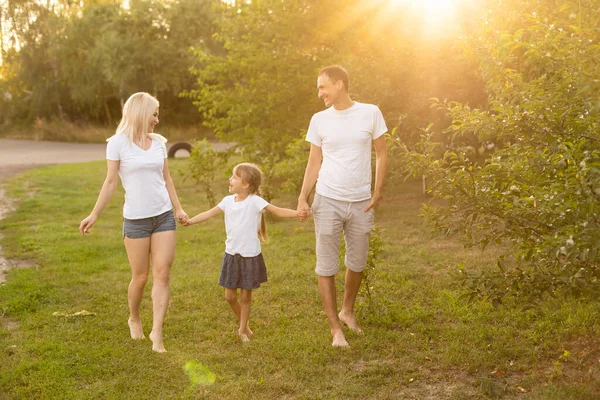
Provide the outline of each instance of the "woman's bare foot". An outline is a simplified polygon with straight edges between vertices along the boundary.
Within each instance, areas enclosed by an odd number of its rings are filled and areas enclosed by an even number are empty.
[[[245,343],[249,342],[250,340],[247,334],[245,333],[240,333],[238,334],[242,342]]]
[[[332,345],[334,347],[349,347],[349,345],[344,336],[343,332],[340,331],[339,333],[333,334],[333,338]]]
[[[131,338],[135,340],[140,339],[144,339],[145,337],[143,333],[143,330],[141,320],[136,322],[137,321],[134,321],[130,318],[128,321],[128,326],[129,324]]]
[[[363,332],[361,328],[359,327],[353,314],[345,314],[343,311],[338,314],[338,318],[340,322],[344,323],[346,325],[353,331],[358,334],[362,334]]]
[[[152,349],[152,350],[156,352],[161,353],[167,352],[167,351],[164,347],[163,341],[162,334],[156,334],[152,331],[149,336],[153,344]]]
[[[247,325],[245,329],[245,334],[249,337],[253,335],[253,331],[251,330],[250,329],[248,325]]]

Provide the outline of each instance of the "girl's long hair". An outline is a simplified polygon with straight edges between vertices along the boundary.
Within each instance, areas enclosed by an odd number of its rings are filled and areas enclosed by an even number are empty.
[[[261,192],[260,187],[262,179],[262,173],[257,165],[250,163],[242,163],[235,166],[233,172],[235,175],[241,178],[243,182],[249,185],[249,190],[250,194],[261,196]],[[267,231],[264,211],[261,215],[261,225],[258,233],[259,237],[263,242],[267,243],[268,241]]]
[[[150,121],[154,113],[159,106],[158,100],[147,92],[139,92],[130,96],[123,106],[122,118],[116,130],[115,135],[120,134],[125,134],[131,141],[141,147],[143,147],[144,140],[147,135],[151,134],[150,129]]]

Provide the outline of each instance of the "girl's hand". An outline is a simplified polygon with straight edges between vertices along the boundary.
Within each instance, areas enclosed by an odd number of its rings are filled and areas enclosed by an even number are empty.
[[[97,217],[96,215],[91,214],[83,220],[81,222],[79,228],[79,230],[82,236],[88,233],[90,233],[92,227],[96,221]]]

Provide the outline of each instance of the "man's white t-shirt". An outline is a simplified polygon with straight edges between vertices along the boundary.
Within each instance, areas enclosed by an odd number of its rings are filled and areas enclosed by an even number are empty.
[[[319,195],[341,201],[354,202],[366,200],[371,198],[371,156],[372,142],[388,131],[381,112],[376,105],[355,102],[352,106],[344,110],[336,110],[333,106],[313,115],[307,132],[306,140],[322,149],[323,159],[316,185],[316,191]]]
[[[106,159],[116,161],[120,161],[119,174],[125,193],[125,200],[123,210],[123,216],[127,219],[141,219],[159,215],[172,209],[172,205],[163,175],[164,162],[167,157],[166,145],[162,140],[158,139],[158,135],[152,135],[152,144],[148,150],[143,150],[135,144],[124,134],[117,134],[110,138],[107,144]]]
[[[258,235],[261,222],[261,215],[265,207],[269,205],[267,201],[256,195],[250,195],[242,201],[235,202],[236,195],[227,196],[217,205],[225,213],[225,223],[227,239],[225,252],[231,255],[239,254],[244,257],[253,257],[261,254],[261,247]]]

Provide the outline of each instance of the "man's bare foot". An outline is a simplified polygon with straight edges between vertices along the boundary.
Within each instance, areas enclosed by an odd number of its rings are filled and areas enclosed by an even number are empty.
[[[332,344],[333,347],[349,347],[349,345],[344,336],[342,332],[333,335],[333,339]]]
[[[164,347],[162,336],[162,335],[155,334],[153,330],[149,336],[153,344],[152,349],[152,350],[156,352],[161,353],[167,352],[167,351]]]
[[[144,339],[145,337],[143,333],[143,330],[141,320],[136,322],[135,322],[130,319],[128,321],[128,326],[129,324],[131,338],[135,340],[138,339]]]
[[[353,314],[346,314],[342,312],[341,311],[338,315],[338,320],[348,326],[351,330],[358,334],[362,334],[363,332],[361,328],[359,327]]]

